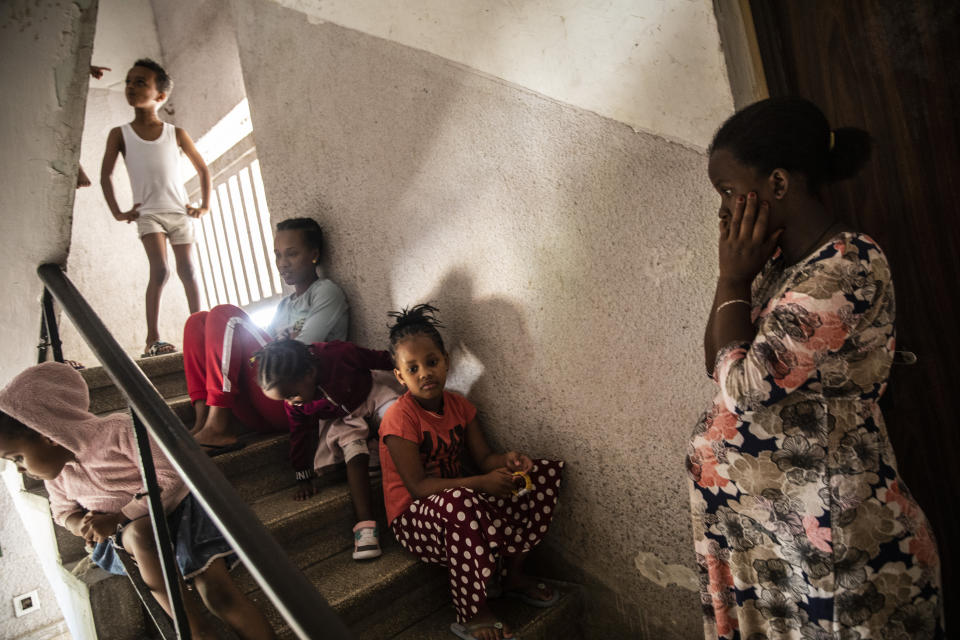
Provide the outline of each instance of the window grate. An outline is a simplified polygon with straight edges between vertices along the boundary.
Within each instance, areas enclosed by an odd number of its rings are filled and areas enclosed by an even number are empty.
[[[208,308],[227,303],[243,307],[282,295],[281,282],[271,255],[272,238],[269,212],[266,204],[260,167],[252,137],[248,136],[211,164],[212,184],[209,213],[201,218],[197,228],[196,244],[200,271],[200,284]],[[201,197],[194,178],[191,198],[195,203]]]

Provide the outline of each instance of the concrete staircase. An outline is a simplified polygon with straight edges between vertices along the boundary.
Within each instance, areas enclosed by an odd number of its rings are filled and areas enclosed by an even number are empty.
[[[361,563],[352,560],[352,506],[343,474],[329,476],[317,497],[299,503],[292,498],[293,476],[287,460],[287,436],[276,436],[250,442],[244,449],[216,457],[217,465],[293,559],[326,598],[358,639],[450,640],[449,624],[455,619],[448,590],[445,568],[421,563],[398,545],[385,525],[379,480],[374,481],[376,501],[380,510],[382,558]],[[99,640],[144,638],[155,634],[127,578],[109,575],[90,563],[79,539],[56,526],[62,564],[86,584]],[[537,609],[509,599],[494,601],[493,610],[526,639],[583,638],[579,628],[583,598],[576,584],[554,583],[564,593],[559,603],[550,609]],[[187,397],[180,353],[139,361],[143,370],[185,424],[193,424],[193,410]],[[90,388],[92,412],[100,414],[125,409],[124,400],[100,367],[82,372]],[[243,566],[233,574],[241,588],[260,604],[283,639],[295,637]],[[42,493],[42,486],[32,491]]]

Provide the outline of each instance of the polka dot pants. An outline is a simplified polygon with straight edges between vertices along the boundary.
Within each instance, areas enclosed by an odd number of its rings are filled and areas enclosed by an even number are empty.
[[[458,622],[464,623],[475,615],[487,599],[486,585],[497,569],[499,558],[528,552],[541,541],[547,530],[557,504],[563,463],[557,461],[537,460],[529,474],[534,486],[529,494],[502,499],[467,488],[449,489],[416,501],[392,522],[391,528],[401,545],[424,562],[448,565],[449,580]]]

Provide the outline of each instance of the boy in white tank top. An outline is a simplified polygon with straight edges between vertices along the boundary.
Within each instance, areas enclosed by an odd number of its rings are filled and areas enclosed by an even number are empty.
[[[148,257],[150,273],[146,294],[147,333],[144,357],[170,353],[176,350],[173,345],[160,339],[158,328],[159,304],[163,287],[168,276],[166,242],[168,237],[174,253],[177,273],[184,287],[191,315],[200,310],[200,297],[196,269],[194,230],[195,219],[208,212],[211,187],[210,172],[187,132],[159,119],[156,111],[166,100],[172,88],[172,81],[160,65],[149,59],[139,59],[127,73],[125,93],[128,102],[135,110],[134,121],[110,130],[101,169],[101,186],[108,205],[115,219],[129,223],[136,221],[139,235]],[[127,211],[122,211],[115,200],[111,176],[118,156],[123,153],[135,204]],[[202,197],[201,207],[193,207],[188,202],[179,171],[180,149],[190,159],[198,174]]]

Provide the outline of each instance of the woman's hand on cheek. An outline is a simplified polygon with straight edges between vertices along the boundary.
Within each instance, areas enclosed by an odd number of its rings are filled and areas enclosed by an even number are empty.
[[[720,278],[735,282],[751,282],[766,262],[772,255],[782,232],[780,228],[768,234],[770,207],[768,202],[760,202],[756,194],[751,192],[746,198],[739,196],[733,214],[729,221],[721,219],[719,245],[719,264]]]

